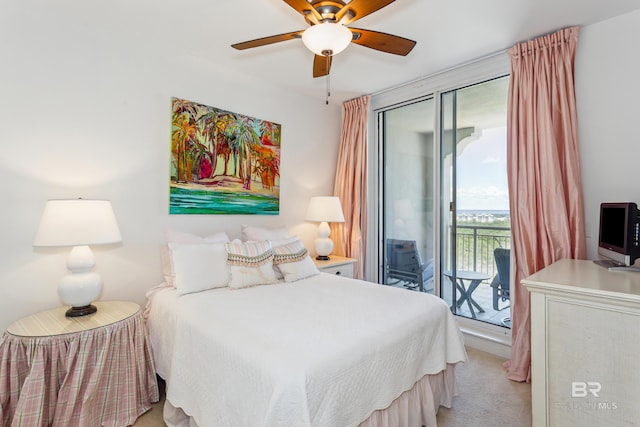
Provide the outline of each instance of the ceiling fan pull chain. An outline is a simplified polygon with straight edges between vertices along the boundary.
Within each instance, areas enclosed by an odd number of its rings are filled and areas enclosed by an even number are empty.
[[[326,100],[325,104],[327,105],[329,104],[330,90],[330,74],[327,74],[326,77],[326,91],[327,95],[326,96]],[[330,60],[331,60],[330,56],[326,54],[327,69],[329,69]]]
[[[326,77],[326,98],[326,105],[330,104],[329,103],[330,91],[330,78],[328,74]]]

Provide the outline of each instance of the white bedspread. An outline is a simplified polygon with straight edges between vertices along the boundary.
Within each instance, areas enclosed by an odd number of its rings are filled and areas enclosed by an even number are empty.
[[[374,410],[386,408],[392,401],[426,374],[434,374],[444,370],[447,364],[467,360],[462,338],[445,301],[430,295],[324,274],[298,281],[236,290],[223,288],[177,297],[173,288],[158,289],[151,297],[148,322],[158,373],[167,381],[167,400],[193,417],[200,427],[213,426],[354,426],[367,418]]]

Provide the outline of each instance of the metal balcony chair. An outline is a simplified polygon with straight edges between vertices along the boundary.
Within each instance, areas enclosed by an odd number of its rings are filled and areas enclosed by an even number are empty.
[[[493,289],[493,308],[497,311],[507,308],[509,305],[504,306],[500,308],[500,302],[510,302],[510,249],[500,248],[494,248],[494,257],[497,269],[497,274],[492,281],[491,286]],[[504,325],[508,325],[510,322],[510,317],[507,317],[501,320]]]
[[[387,239],[387,255],[386,284],[391,285],[400,285],[408,289],[417,290],[421,292],[427,292],[433,290],[433,260],[423,264],[415,241],[409,240]]]

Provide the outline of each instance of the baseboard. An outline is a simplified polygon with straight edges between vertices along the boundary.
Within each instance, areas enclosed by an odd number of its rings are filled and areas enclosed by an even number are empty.
[[[502,327],[489,327],[492,325],[478,325],[476,321],[472,321],[469,319],[457,319],[464,338],[465,345],[506,359],[511,359],[511,331]]]
[[[479,350],[507,359],[507,360],[511,358],[511,345],[508,346],[502,343],[491,341],[485,338],[469,334],[465,334],[465,345],[472,348]]]

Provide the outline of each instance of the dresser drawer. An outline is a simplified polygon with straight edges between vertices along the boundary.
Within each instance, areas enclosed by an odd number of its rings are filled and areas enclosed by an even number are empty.
[[[320,267],[320,271],[323,272],[337,275],[350,278],[353,278],[354,273],[353,264],[344,264],[342,265],[329,266],[321,268]]]

